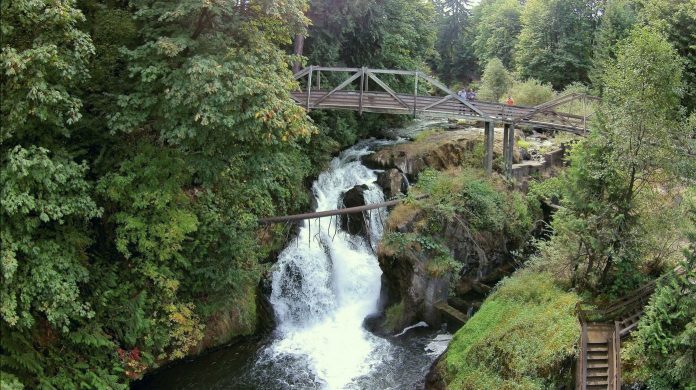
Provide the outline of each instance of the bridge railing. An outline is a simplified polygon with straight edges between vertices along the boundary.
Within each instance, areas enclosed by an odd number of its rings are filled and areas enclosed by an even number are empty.
[[[340,91],[344,91],[350,85],[358,84],[356,89],[351,92],[358,92],[357,103],[357,111],[362,113],[364,108],[365,94],[370,91],[370,82],[374,83],[383,91],[390,96],[395,105],[386,108],[405,110],[415,116],[421,111],[426,111],[449,100],[457,101],[481,118],[489,117],[470,102],[462,98],[436,79],[420,71],[381,69],[374,69],[366,67],[357,68],[343,67],[326,67],[313,65],[303,69],[294,75],[296,80],[306,79],[304,86],[305,99],[301,103],[306,109],[316,108]],[[402,92],[397,92],[395,87],[383,79],[383,75],[405,76],[412,77],[412,91],[408,97]],[[343,79],[338,85],[326,93],[321,87],[322,73],[326,74],[349,73],[348,77]],[[430,85],[433,91],[438,92],[443,95],[440,99],[424,107],[419,107],[419,97],[432,95],[423,95],[418,92],[423,90],[425,85]],[[312,90],[317,92],[322,91],[321,97],[312,101]]]

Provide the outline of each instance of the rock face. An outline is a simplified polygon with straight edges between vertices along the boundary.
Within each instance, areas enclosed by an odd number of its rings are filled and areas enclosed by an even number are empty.
[[[430,260],[418,246],[407,248],[396,254],[383,246],[378,251],[380,266],[384,273],[383,287],[386,298],[385,307],[400,303],[404,306],[404,314],[393,328],[402,328],[422,320],[437,328],[445,319],[435,305],[440,302],[445,302],[465,314],[477,308],[496,282],[513,271],[512,259],[508,252],[506,239],[486,232],[480,232],[473,236],[466,226],[459,224],[453,224],[446,227],[441,237],[455,259],[464,265],[458,274],[450,274],[434,275],[429,266]],[[389,226],[393,230],[408,234],[425,218],[422,213],[414,212],[397,226]]]
[[[396,169],[404,174],[410,181],[414,181],[420,172],[427,168],[442,170],[464,165],[481,166],[483,157],[483,135],[482,130],[469,128],[465,129],[435,133],[411,143],[399,144],[389,147],[363,157],[363,163],[368,167],[387,170]],[[502,156],[503,141],[502,143],[503,129],[496,129],[493,148],[494,159]],[[522,159],[519,151],[516,147],[513,151],[513,163],[519,163]]]
[[[407,178],[398,169],[392,168],[380,173],[378,176],[377,184],[382,188],[386,198],[389,199],[401,195],[407,194],[409,184]]]
[[[341,217],[341,225],[343,229],[351,234],[366,234],[365,224],[366,222],[362,213],[355,214],[348,214]],[[343,204],[345,208],[357,207],[366,205],[364,193],[368,188],[366,185],[358,185],[347,191],[343,196]]]
[[[410,180],[414,180],[421,171],[428,167],[441,170],[461,165],[474,155],[474,149],[477,144],[484,142],[480,130],[472,129],[436,133],[416,142],[395,145],[364,157],[362,162],[369,167],[386,170],[396,168]]]

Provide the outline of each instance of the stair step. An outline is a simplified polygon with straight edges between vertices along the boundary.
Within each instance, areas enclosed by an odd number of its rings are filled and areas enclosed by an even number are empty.
[[[606,389],[608,388],[608,384],[590,385],[589,383],[586,387],[586,389],[591,390],[595,390]]]
[[[601,379],[588,378],[587,383],[588,387],[590,385],[598,386],[602,385],[604,386],[608,386],[608,381],[606,377]]]
[[[588,354],[587,360],[608,360],[608,351],[603,351],[601,352],[596,352],[592,354]]]
[[[606,352],[608,349],[608,347],[606,343],[604,343],[600,345],[590,345],[588,342],[587,351],[590,352]]]

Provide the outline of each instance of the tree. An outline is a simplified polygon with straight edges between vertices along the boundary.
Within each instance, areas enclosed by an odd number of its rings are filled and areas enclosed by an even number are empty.
[[[313,169],[305,153],[306,141],[316,131],[304,111],[291,102],[289,91],[296,86],[287,67],[292,58],[283,51],[293,35],[306,33],[305,1],[175,2],[146,1],[135,4],[94,0],[71,2],[18,1],[1,3],[2,44],[0,55],[3,131],[0,141],[1,216],[0,319],[0,384],[3,388],[127,388],[127,383],[158,363],[185,356],[203,337],[203,322],[237,307],[234,328],[228,336],[253,332],[255,324],[255,288],[261,275],[260,259],[268,254],[273,244],[258,239],[258,216],[306,206],[307,198],[303,183]]]
[[[550,83],[557,89],[561,89],[566,85],[575,81],[586,81],[591,64],[591,45],[595,22],[593,3],[580,0],[530,0],[525,6],[522,16],[522,28],[516,48],[514,61],[521,78],[533,78]]]
[[[486,63],[493,58],[499,58],[506,67],[510,69],[514,68],[513,60],[515,47],[517,43],[521,28],[520,19],[523,8],[517,0],[494,0],[480,3],[474,10],[475,38],[473,42],[474,51],[480,64]]]
[[[495,102],[499,101],[512,85],[512,78],[499,59],[493,58],[487,64],[482,77],[482,83],[479,92],[479,99],[486,101],[491,101]]]
[[[595,33],[592,63],[592,67],[589,76],[596,90],[600,88],[602,84],[603,73],[606,66],[616,59],[616,53],[617,43],[627,36],[637,20],[637,15],[636,4],[634,0],[609,0],[605,5],[598,28]]]
[[[666,389],[682,388],[687,389],[696,384],[696,373],[693,369],[696,364],[696,302],[696,285],[692,282],[696,277],[696,231],[689,234],[690,246],[684,251],[685,259],[680,265],[682,273],[670,273],[661,280],[649,303],[634,335],[635,340],[629,347],[628,352],[629,358],[638,364],[641,376],[651,389]],[[692,223],[696,223],[696,211],[692,210]]]
[[[605,95],[599,110],[598,119],[588,139],[574,151],[563,202],[564,208],[555,218],[553,224],[555,232],[548,255],[552,257],[561,257],[573,270],[574,284],[597,291],[621,291],[635,286],[640,282],[638,269],[642,259],[661,258],[660,252],[674,227],[674,221],[663,221],[661,227],[655,227],[658,213],[669,214],[670,207],[660,195],[656,183],[670,184],[678,180],[677,161],[684,157],[678,153],[685,136],[678,125],[681,78],[681,64],[678,55],[664,38],[648,29],[640,28],[633,31],[617,50],[617,60],[608,66],[603,79]],[[654,229],[662,229],[660,241],[653,246],[648,234],[657,234]]]
[[[471,44],[475,35],[471,27],[471,21],[468,0],[433,0],[437,17],[437,37],[435,45],[439,58],[433,62],[437,74],[445,83],[470,81],[477,72],[477,68]]]
[[[76,26],[84,20],[84,16],[75,6],[74,1],[46,5],[41,2],[20,0],[2,3],[2,25],[0,29],[3,38],[0,54],[3,102],[1,110],[3,121],[0,143],[14,137],[36,142],[51,136],[69,134],[69,126],[80,119],[81,100],[70,90],[87,78],[87,63],[94,51],[90,37]]]
[[[696,5],[693,0],[679,0],[667,2],[656,0],[638,0],[642,7],[639,18],[642,22],[664,34],[683,59],[685,66],[684,78],[686,90],[683,96],[682,104],[692,112],[696,111],[696,45],[693,44],[696,40]]]

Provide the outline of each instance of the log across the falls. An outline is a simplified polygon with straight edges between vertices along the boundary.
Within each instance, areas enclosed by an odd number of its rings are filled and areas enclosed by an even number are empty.
[[[318,218],[358,213],[375,209],[394,206],[404,201],[409,198],[402,198],[388,201],[362,206],[331,210],[299,214],[273,217],[264,218],[257,220],[261,224],[268,224],[297,221],[301,220]],[[421,195],[413,198],[417,200],[423,199],[429,197],[426,195]]]

